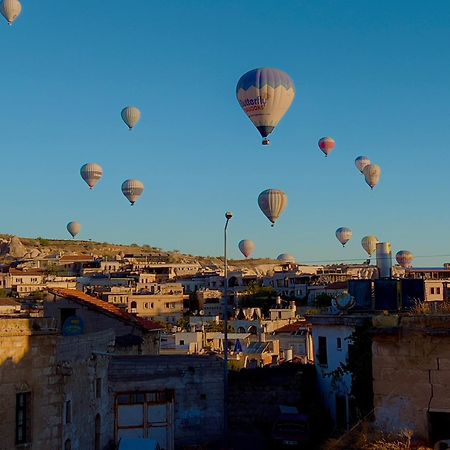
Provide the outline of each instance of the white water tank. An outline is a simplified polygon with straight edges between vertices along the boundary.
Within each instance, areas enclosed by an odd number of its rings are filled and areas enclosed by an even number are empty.
[[[379,273],[379,278],[390,278],[392,275],[392,248],[390,242],[380,242],[382,243],[377,243],[376,248],[376,261]]]
[[[285,359],[286,363],[288,361],[292,361],[293,357],[293,350],[291,347],[290,349],[286,349],[285,352]]]

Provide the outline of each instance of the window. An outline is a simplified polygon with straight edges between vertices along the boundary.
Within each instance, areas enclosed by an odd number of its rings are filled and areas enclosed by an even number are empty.
[[[319,336],[318,339],[318,354],[317,354],[319,365],[322,365],[327,366],[328,362],[327,353],[327,338],[323,336]]]
[[[24,392],[16,394],[16,444],[22,444],[31,442],[31,392]]]
[[[95,385],[95,394],[96,398],[101,398],[102,388],[102,379],[100,378],[96,378]]]
[[[69,439],[68,438],[65,442],[64,446],[64,450],[71,450],[72,448],[71,444],[71,440]]]
[[[61,327],[65,324],[64,323],[68,317],[76,315],[76,312],[75,308],[62,308],[60,309]]]
[[[342,340],[339,336],[336,341],[337,349],[338,350],[342,350]]]
[[[180,340],[180,345],[185,345],[185,341],[184,340]]]
[[[71,400],[67,400],[65,404],[65,422],[66,424],[70,424],[72,419]]]
[[[101,418],[99,414],[97,414],[95,418],[95,430],[94,445],[94,449],[96,450],[100,450],[101,448]]]
[[[440,287],[437,287],[436,290],[436,294],[440,294]]]
[[[433,287],[432,286],[430,290],[432,295],[433,294],[435,293],[435,288]]]

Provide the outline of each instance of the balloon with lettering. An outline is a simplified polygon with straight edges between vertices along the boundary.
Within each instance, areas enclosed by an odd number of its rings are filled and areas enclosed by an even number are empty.
[[[381,175],[381,167],[375,164],[371,164],[366,166],[363,170],[363,175],[364,173],[366,183],[373,189],[379,182]]]
[[[405,250],[402,250],[396,253],[396,260],[401,267],[406,268],[411,267],[414,259],[414,255],[409,251]]]
[[[95,163],[87,163],[82,166],[80,170],[80,174],[83,179],[88,185],[90,189],[93,189],[94,187],[103,176],[103,170],[101,166]]]
[[[0,13],[4,16],[10,26],[16,20],[22,11],[22,7],[21,3],[17,0],[2,0],[0,7]]]
[[[352,230],[346,227],[341,227],[337,229],[335,233],[337,238],[342,245],[345,246],[345,245],[352,237]]]
[[[142,194],[144,190],[144,185],[141,181],[133,179],[129,179],[124,181],[121,188],[123,194],[130,202],[132,207]]]
[[[260,208],[264,214],[269,220],[272,224],[272,228],[276,222],[286,208],[288,203],[288,197],[283,191],[275,189],[267,189],[259,194],[258,200],[258,204]]]
[[[130,130],[134,128],[140,120],[141,114],[140,110],[136,107],[132,106],[126,106],[121,112],[121,116],[123,120]]]
[[[254,251],[256,247],[254,242],[251,240],[245,239],[240,241],[238,245],[239,249],[243,255],[247,258],[251,256]]]
[[[376,250],[376,245],[379,241],[377,237],[372,235],[368,236],[362,237],[361,244],[364,249],[368,254],[370,257]]]
[[[332,152],[335,147],[336,144],[334,139],[330,137],[324,137],[319,140],[318,145],[320,149],[325,155],[326,157]]]
[[[258,130],[263,138],[262,145],[270,145],[268,137],[281,120],[290,107],[295,97],[295,89],[294,82],[288,74],[280,70],[272,68],[258,68],[245,73],[239,80],[236,87],[236,95],[241,107]]]
[[[75,221],[72,221],[67,224],[67,229],[73,238],[75,238],[76,235],[80,233],[81,229],[81,224]]]
[[[362,174],[365,167],[371,164],[371,163],[370,159],[366,156],[358,156],[355,160],[355,166]]]

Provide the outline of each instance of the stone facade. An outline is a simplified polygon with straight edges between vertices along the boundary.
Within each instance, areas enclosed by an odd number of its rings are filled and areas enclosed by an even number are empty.
[[[381,321],[374,330],[373,345],[373,381],[376,424],[383,430],[397,432],[407,429],[414,431],[419,437],[432,440],[432,424],[430,420],[432,413],[450,414],[450,316],[424,316],[401,317],[394,323],[388,323],[385,327]],[[447,435],[450,437],[450,427]]]

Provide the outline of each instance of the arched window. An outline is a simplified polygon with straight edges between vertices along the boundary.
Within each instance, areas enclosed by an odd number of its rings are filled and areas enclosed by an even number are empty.
[[[70,439],[67,439],[64,444],[64,450],[72,450],[71,441]]]
[[[97,414],[95,418],[95,438],[94,449],[96,450],[100,450],[101,448],[101,418],[99,414]]]
[[[136,301],[132,301],[130,307],[131,305],[131,309],[136,309],[137,307],[137,305]]]
[[[256,326],[253,325],[248,328],[248,332],[253,335],[256,335],[257,334],[257,330]]]

